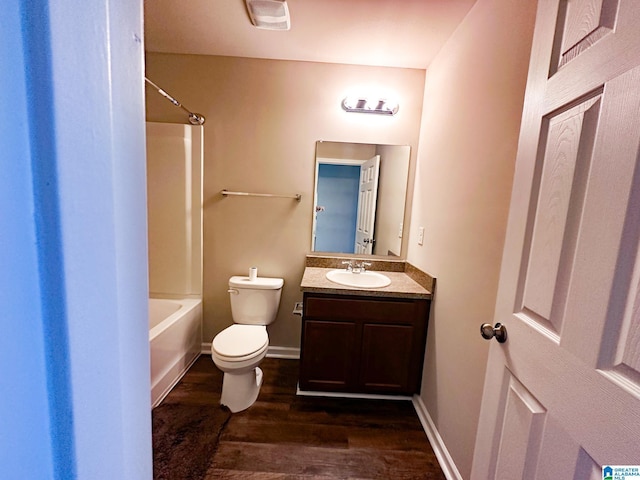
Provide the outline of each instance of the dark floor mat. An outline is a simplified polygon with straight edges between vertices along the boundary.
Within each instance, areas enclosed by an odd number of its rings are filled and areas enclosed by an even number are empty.
[[[198,480],[203,479],[217,447],[219,436],[231,415],[230,411],[224,407],[216,405],[212,405],[205,407],[197,405],[173,404],[169,403],[158,406],[152,411],[153,433],[153,450],[154,480]]]

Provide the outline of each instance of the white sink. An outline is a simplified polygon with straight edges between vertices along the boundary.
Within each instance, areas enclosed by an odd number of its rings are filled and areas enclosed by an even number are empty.
[[[355,273],[342,269],[338,269],[327,272],[326,277],[328,280],[341,285],[362,288],[381,288],[389,285],[391,281],[388,277],[380,273],[369,271],[361,273]]]

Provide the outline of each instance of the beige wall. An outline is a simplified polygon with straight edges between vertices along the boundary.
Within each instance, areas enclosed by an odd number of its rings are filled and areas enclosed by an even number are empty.
[[[146,59],[146,75],[189,108],[206,116],[204,174],[204,341],[209,343],[216,333],[231,323],[227,284],[230,275],[247,274],[249,266],[258,266],[260,275],[284,277],[285,283],[278,320],[269,329],[271,346],[299,347],[300,319],[291,314],[294,302],[301,299],[299,285],[311,239],[315,144],[319,140],[411,145],[414,156],[418,139],[424,89],[424,71],[299,62],[149,53]],[[355,88],[362,90],[373,87],[384,88],[383,93],[396,95],[400,104],[400,112],[393,117],[345,113],[340,106],[341,99]],[[151,88],[147,88],[147,121],[186,122],[186,116]],[[302,193],[302,201],[262,198],[223,198],[219,193],[222,189],[286,194]]]
[[[479,413],[489,343],[480,338],[479,324],[492,321],[512,180],[536,2],[509,0],[479,0],[427,71],[408,257],[411,263],[437,277],[436,293],[429,330],[421,396],[463,478],[469,478]],[[417,233],[420,226],[426,227],[424,246],[417,246]]]
[[[408,147],[401,147],[384,145],[377,148],[376,153],[380,155],[381,159],[377,204],[375,234],[376,232],[376,241],[374,249],[374,253],[381,255],[390,254],[400,256],[403,238],[398,235],[405,220],[405,202],[409,165],[407,161]]]

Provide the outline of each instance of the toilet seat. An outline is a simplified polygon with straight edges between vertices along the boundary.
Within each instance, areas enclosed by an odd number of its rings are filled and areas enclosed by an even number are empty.
[[[268,347],[268,335],[265,326],[257,325],[246,325],[234,324],[220,332],[213,340],[212,345],[212,353],[220,359],[229,362],[241,362],[262,354]]]

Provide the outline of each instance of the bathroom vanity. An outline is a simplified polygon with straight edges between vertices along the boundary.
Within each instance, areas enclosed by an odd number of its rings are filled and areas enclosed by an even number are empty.
[[[383,288],[367,289],[337,285],[327,280],[325,275],[332,269],[306,267],[301,286],[303,293],[303,309],[299,387],[301,391],[399,395],[410,395],[419,392],[421,379],[431,298],[431,292],[403,272],[382,272],[391,279],[391,284]]]

